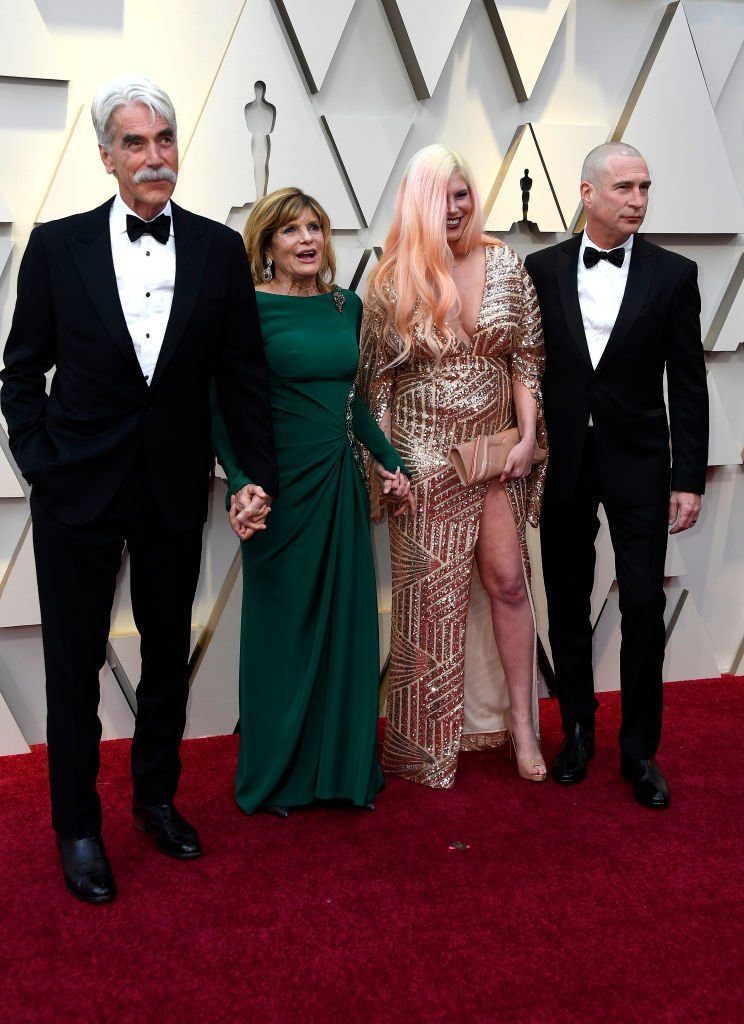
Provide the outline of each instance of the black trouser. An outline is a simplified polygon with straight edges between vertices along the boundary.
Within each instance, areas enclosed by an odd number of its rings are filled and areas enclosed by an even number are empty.
[[[184,729],[188,691],[187,671],[192,607],[200,566],[202,526],[178,533],[164,520],[155,503],[143,462],[140,458],[105,511],[91,523],[75,527],[58,522],[32,494],[33,537],[41,612],[47,695],[47,732],[53,828],[62,836],[71,839],[101,832],[101,806],[95,783],[99,768],[99,672],[104,663],[115,584],[125,543],[129,552],[132,610],[141,641],[142,670],[137,692],[137,715],[131,751],[134,797],[148,804],[172,801],[180,774],[179,748]],[[174,518],[179,516],[178,502],[174,500]]]
[[[614,551],[621,617],[620,683],[622,715],[620,734],[621,752],[630,758],[651,758],[656,754],[661,734],[663,693],[662,674],[665,640],[663,579],[668,530],[668,502],[635,506],[615,503],[606,498],[596,455],[593,432],[589,429],[580,476],[573,498],[555,500],[547,484],[540,526],[543,573],[548,607],[549,633],[564,729],[571,728],[575,722],[592,725],[597,703],[594,693],[590,604],[595,565],[595,542],[599,526],[597,514],[599,503],[604,505]],[[631,498],[633,481],[627,481],[628,491]]]

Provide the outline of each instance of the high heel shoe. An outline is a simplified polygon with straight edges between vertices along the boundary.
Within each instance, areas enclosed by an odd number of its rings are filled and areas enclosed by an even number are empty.
[[[523,757],[519,755],[512,728],[511,712],[507,710],[504,715],[505,724],[509,734],[511,742],[510,754],[513,747],[519,777],[528,781],[537,782],[544,782],[547,778],[547,769],[546,764],[539,750],[537,755],[530,757]]]

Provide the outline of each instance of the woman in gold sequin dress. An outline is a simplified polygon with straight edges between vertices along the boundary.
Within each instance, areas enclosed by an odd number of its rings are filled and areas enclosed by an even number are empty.
[[[547,772],[539,749],[536,689],[536,637],[525,532],[526,522],[537,525],[545,466],[532,468],[533,445],[546,446],[539,385],[545,360],[537,297],[519,257],[503,243],[484,236],[481,205],[469,171],[459,156],[439,145],[417,152],[406,171],[383,256],[369,281],[362,332],[361,392],[411,471],[417,510],[389,522],[393,591],[390,680],[382,768],[431,787],[447,788],[454,784],[459,752],[500,745],[511,731],[520,777],[543,782]],[[518,425],[522,441],[510,452],[502,478],[470,487],[462,485],[447,457],[452,445]]]

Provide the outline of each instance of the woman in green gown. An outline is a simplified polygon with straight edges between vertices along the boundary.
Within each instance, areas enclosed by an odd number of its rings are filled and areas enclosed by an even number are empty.
[[[237,464],[218,408],[213,411],[213,445],[227,476],[231,523],[242,540],[243,594],[240,665],[240,742],[235,798],[246,814],[265,809],[284,818],[289,809],[322,800],[342,800],[370,808],[383,780],[376,758],[379,666],[376,589],[360,441],[377,461],[382,488],[403,513],[411,501],[409,480],[401,471],[401,460],[355,392],[362,304],[357,295],[331,285],[335,269],[328,217],[316,201],[296,189],[280,189],[256,202],[243,233],[253,274],[269,372],[280,491],[274,504],[257,511],[266,495],[257,487],[256,507],[239,508],[234,494],[250,480]]]

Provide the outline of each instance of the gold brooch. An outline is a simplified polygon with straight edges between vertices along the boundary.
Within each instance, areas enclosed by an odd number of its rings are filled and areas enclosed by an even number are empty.
[[[336,285],[335,285],[332,292],[332,298],[335,306],[338,312],[342,313],[345,302],[345,297],[342,290]]]

